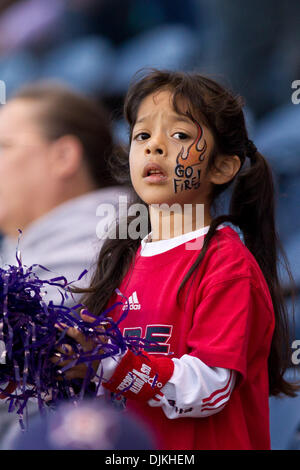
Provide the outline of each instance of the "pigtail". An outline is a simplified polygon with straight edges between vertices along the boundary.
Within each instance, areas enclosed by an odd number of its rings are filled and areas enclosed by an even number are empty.
[[[250,156],[251,166],[238,175],[236,181],[230,204],[230,213],[237,222],[244,235],[245,244],[255,257],[262,270],[267,282],[277,276],[277,267],[276,263],[277,253],[277,241],[275,225],[274,209],[274,188],[272,172],[265,158],[256,150]]]

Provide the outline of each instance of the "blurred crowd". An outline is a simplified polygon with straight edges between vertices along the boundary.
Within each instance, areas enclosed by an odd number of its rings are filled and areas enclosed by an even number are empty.
[[[245,98],[245,110],[250,137],[272,166],[275,179],[278,229],[296,284],[294,339],[300,338],[300,107],[292,99],[294,81],[300,79],[300,1],[256,0],[243,2],[237,0],[73,0],[2,0],[0,6],[0,79],[6,86],[7,109],[0,105],[0,147],[5,157],[0,165],[0,230],[3,236],[1,258],[12,252],[16,237],[12,235],[18,219],[31,226],[23,236],[23,248],[30,264],[38,256],[38,262],[59,273],[64,267],[66,276],[77,278],[87,264],[91,264],[99,247],[92,249],[97,221],[95,211],[99,202],[110,202],[117,205],[116,196],[127,188],[116,187],[106,177],[106,159],[112,144],[127,144],[127,130],[122,118],[122,104],[130,79],[143,67],[196,70],[220,80]],[[295,432],[300,421],[300,399],[270,399],[271,415],[271,435],[273,448],[300,448]],[[62,89],[50,84],[45,86],[52,98],[61,104],[62,116],[56,116],[42,91],[34,93],[35,81],[60,82]],[[55,165],[41,168],[37,176],[36,156],[42,151],[50,155]],[[103,160],[102,176],[95,180],[93,162],[96,148],[101,149]],[[288,305],[292,313],[291,286],[289,278],[283,272],[282,277]],[[28,150],[24,153],[10,150],[11,142]],[[36,203],[30,213],[28,206],[33,196]],[[25,170],[30,177],[27,188],[24,184]],[[47,198],[38,196],[41,187],[48,194]],[[15,216],[14,221],[8,218],[7,210]],[[26,84],[28,91],[18,94]],[[55,223],[56,233],[50,232]]]

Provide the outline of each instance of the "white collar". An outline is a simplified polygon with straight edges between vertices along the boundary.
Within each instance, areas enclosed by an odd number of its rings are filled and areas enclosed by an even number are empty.
[[[200,237],[204,235],[208,232],[210,226],[207,226],[200,229],[190,232],[184,234],[179,236],[168,239],[156,241],[149,243],[148,241],[151,236],[152,232],[147,235],[141,242],[141,256],[148,257],[160,254],[196,238]],[[224,227],[224,225],[220,225],[217,229],[220,229]]]

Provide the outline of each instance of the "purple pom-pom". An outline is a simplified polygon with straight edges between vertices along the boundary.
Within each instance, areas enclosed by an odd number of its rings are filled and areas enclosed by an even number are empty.
[[[23,266],[19,255],[17,255],[17,266],[8,265],[6,269],[0,269],[0,397],[9,400],[8,412],[16,410],[22,427],[24,427],[23,416],[29,398],[37,399],[41,414],[48,403],[55,404],[63,399],[80,400],[88,393],[89,397],[96,396],[103,377],[98,377],[98,385],[92,391],[88,386],[94,373],[92,362],[123,352],[128,348],[137,354],[141,354],[147,340],[131,337],[123,337],[118,325],[128,313],[128,307],[115,323],[109,315],[118,305],[123,305],[122,301],[116,303],[97,317],[88,312],[86,313],[94,319],[93,323],[84,321],[77,311],[85,305],[79,304],[71,308],[64,305],[70,285],[65,277],[42,280],[38,278],[34,271],[36,265],[29,267]],[[57,347],[66,343],[71,344],[75,358],[66,366],[61,369],[50,360],[57,351]],[[92,351],[84,352],[80,345],[65,334],[69,327],[75,327],[88,338],[93,338],[95,346]],[[67,380],[63,374],[71,367],[82,362],[87,364],[87,374],[83,381]],[[46,302],[44,298],[46,285],[54,285],[61,291],[62,301],[60,305],[54,305],[52,301]],[[71,358],[66,354],[60,353],[62,360]],[[55,325],[63,325],[63,330],[59,331]],[[106,325],[104,330],[99,331],[99,326]],[[87,272],[83,271],[79,279]],[[48,271],[44,266],[38,266]],[[120,296],[124,297],[118,290]]]

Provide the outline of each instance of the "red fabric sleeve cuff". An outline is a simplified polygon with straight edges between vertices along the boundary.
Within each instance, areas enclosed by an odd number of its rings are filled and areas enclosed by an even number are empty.
[[[104,387],[115,393],[120,393],[127,398],[133,399],[145,402],[154,397],[167,382],[173,374],[174,364],[170,358],[166,357],[153,358],[144,352],[138,356],[131,351],[129,349],[117,367],[113,375],[109,381],[103,384]]]
[[[0,399],[5,399],[9,397],[9,394],[12,394],[15,390],[17,387],[17,385],[13,382],[9,382],[5,389],[4,389],[2,393],[0,393]]]

